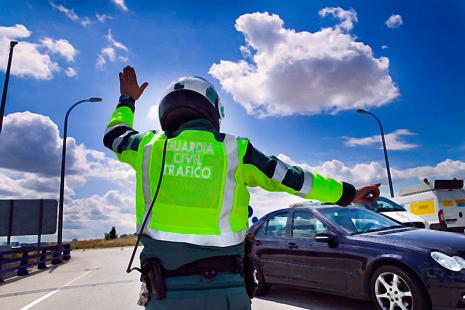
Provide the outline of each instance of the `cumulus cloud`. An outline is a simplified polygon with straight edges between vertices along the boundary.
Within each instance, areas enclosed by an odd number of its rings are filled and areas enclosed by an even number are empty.
[[[332,15],[340,21],[337,25],[314,32],[296,30],[284,27],[284,22],[277,14],[261,13],[244,14],[237,19],[235,26],[238,31],[243,33],[248,49],[252,55],[250,61],[244,59],[237,61],[222,60],[211,66],[209,73],[219,80],[224,90],[231,94],[234,100],[241,104],[249,114],[261,116],[304,114],[313,114],[325,112],[336,112],[357,107],[375,107],[387,104],[399,95],[399,91],[389,74],[389,60],[385,57],[376,58],[370,46],[358,41],[349,32],[358,18],[354,10],[344,10],[340,8],[325,8],[319,12],[321,16]],[[244,54],[246,48],[240,48]]]
[[[116,191],[109,191],[102,196],[96,195],[80,199],[77,199],[67,205],[64,216],[64,236],[69,239],[76,238],[80,239],[95,238],[100,238],[114,226],[119,234],[128,234],[136,232],[135,221],[135,202],[133,197]]]
[[[408,150],[419,147],[419,145],[402,141],[402,137],[407,136],[414,136],[417,134],[412,132],[407,129],[399,129],[391,133],[385,135],[386,147],[390,150]],[[360,146],[366,146],[377,145],[381,149],[382,147],[381,138],[378,134],[373,136],[360,138],[344,137],[346,145],[353,147]]]
[[[320,165],[314,166],[304,163],[297,163],[283,153],[277,157],[290,164],[298,165],[309,171],[315,172],[341,180],[343,180],[358,185],[364,185],[374,183],[386,183],[386,171],[384,165],[377,162],[363,163],[359,163],[350,166],[336,159],[324,162]],[[391,168],[391,172],[393,181],[398,182],[415,179],[421,180],[425,177],[432,178],[454,178],[465,179],[465,162],[458,160],[447,159],[433,166],[428,165],[402,169],[396,168]]]
[[[114,39],[110,28],[107,34],[105,37],[109,44],[109,45],[101,49],[97,57],[96,66],[97,70],[102,70],[105,65],[107,61],[114,62],[116,58],[125,63],[129,58],[125,56],[117,55],[116,49],[128,52],[128,48],[122,43]]]
[[[395,28],[399,28],[402,24],[403,26],[403,20],[401,16],[402,15],[394,14],[387,19],[385,23],[387,27],[392,29]]]
[[[62,146],[62,140],[59,134],[58,126],[47,116],[26,111],[10,114],[5,117],[0,146],[0,168],[29,173],[34,173],[46,177],[59,176],[60,169]],[[107,156],[102,152],[88,148],[82,144],[78,144],[73,137],[68,137],[66,164],[68,175],[84,178],[91,177],[104,178],[125,186],[130,186],[134,183],[131,178],[134,174],[132,169],[114,159]]]
[[[341,161],[337,160],[333,160],[327,161],[315,166],[304,163],[297,163],[284,154],[280,154],[278,157],[289,164],[298,165],[309,171],[315,172],[320,174],[349,182],[357,186],[378,183],[384,184],[383,189],[387,190],[386,171],[383,165],[377,162],[361,163],[351,165],[347,165]],[[430,166],[428,165],[403,169],[391,168],[391,171],[394,183],[409,180],[417,180],[420,182],[425,176],[431,179],[448,178],[456,178],[461,179],[465,178],[465,162],[456,160],[447,159],[437,164]],[[250,204],[254,210],[254,216],[260,217],[270,212],[281,208],[285,208],[294,203],[303,201],[302,198],[284,193],[273,193],[267,192],[259,188],[250,188],[251,198]]]
[[[79,52],[77,50],[68,40],[64,39],[53,40],[52,38],[46,37],[42,39],[41,40],[41,44],[47,48],[47,49],[53,53],[59,54],[60,55],[65,58],[68,62],[74,62],[76,54]]]
[[[77,15],[74,11],[73,9],[66,8],[66,7],[60,4],[56,4],[50,1],[50,5],[55,9],[64,14],[71,20],[78,23],[84,27],[90,25],[91,23],[90,19],[87,17],[82,18]]]
[[[128,8],[125,3],[125,0],[112,0],[115,5],[120,9],[125,12],[128,11]]]
[[[348,10],[345,10],[339,7],[326,7],[319,11],[319,15],[322,17],[326,17],[326,16],[330,15],[340,20],[340,23],[335,27],[349,31],[350,30],[354,27],[354,23],[358,22],[357,15],[356,11],[352,9]]]
[[[14,56],[14,65],[11,70],[11,74],[21,76],[30,76],[37,79],[51,79],[53,76],[53,72],[59,71],[59,66],[57,62],[52,61],[49,55],[40,50],[41,45],[20,40],[30,37],[31,33],[24,25],[16,24],[15,26],[7,27],[0,26],[0,45],[4,47],[9,46],[9,42],[13,40],[18,40],[19,44],[15,47]],[[0,69],[5,70],[7,63],[9,50],[6,48],[0,48]]]

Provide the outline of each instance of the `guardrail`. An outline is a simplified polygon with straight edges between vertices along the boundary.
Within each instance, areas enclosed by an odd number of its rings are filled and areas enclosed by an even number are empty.
[[[11,249],[4,251],[0,250],[0,275],[17,270],[17,276],[23,276],[28,274],[28,268],[35,266],[39,269],[43,269],[47,268],[47,262],[51,261],[51,263],[55,265],[61,263],[63,260],[68,261],[71,257],[71,244],[62,244],[62,250],[57,245],[41,246],[30,246]]]

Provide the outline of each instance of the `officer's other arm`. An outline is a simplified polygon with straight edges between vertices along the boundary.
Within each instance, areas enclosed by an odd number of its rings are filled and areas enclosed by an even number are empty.
[[[255,148],[249,141],[244,160],[243,177],[246,184],[253,187],[258,186],[269,191],[278,191],[285,192],[299,196],[306,199],[315,199],[324,202],[334,203],[342,206],[346,206],[352,202],[366,202],[375,201],[379,195],[379,185],[375,185],[362,188],[358,190],[351,184],[337,180],[304,170],[300,167],[286,164],[274,156],[267,156]]]
[[[103,142],[105,146],[115,152],[119,160],[134,166],[137,160],[137,152],[139,144],[144,135],[133,129],[133,124],[135,108],[135,101],[137,100],[148,85],[148,83],[144,83],[139,87],[137,83],[137,79],[133,68],[126,66],[119,75],[120,83],[120,91],[121,95],[117,106],[106,128]]]

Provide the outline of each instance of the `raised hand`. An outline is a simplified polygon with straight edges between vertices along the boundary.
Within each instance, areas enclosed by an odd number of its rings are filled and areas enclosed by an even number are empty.
[[[380,195],[380,192],[379,187],[382,185],[380,183],[376,184],[362,187],[357,189],[355,197],[353,201],[355,203],[371,203],[376,202]]]
[[[121,95],[127,95],[131,97],[136,100],[140,97],[149,84],[145,82],[140,86],[138,85],[137,78],[134,68],[127,65],[123,70],[123,71],[119,73],[120,87],[120,91]]]

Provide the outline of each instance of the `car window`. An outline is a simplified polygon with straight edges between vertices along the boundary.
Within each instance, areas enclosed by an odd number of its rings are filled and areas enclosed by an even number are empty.
[[[329,208],[321,209],[318,211],[330,221],[343,229],[350,234],[358,234],[384,230],[395,228],[403,227],[402,225],[384,216],[366,209],[356,208],[339,208]]]
[[[327,230],[326,226],[315,216],[309,212],[301,211],[296,211],[293,216],[292,227],[292,236],[295,238],[314,239],[315,235],[319,233],[326,232]]]
[[[282,212],[284,213],[280,213],[273,216],[259,228],[256,234],[257,237],[285,237],[286,227],[287,222],[288,212]]]
[[[379,212],[391,212],[406,211],[403,207],[388,199],[383,197],[381,197],[376,201],[378,202],[373,203],[359,204],[361,205],[372,211]]]

